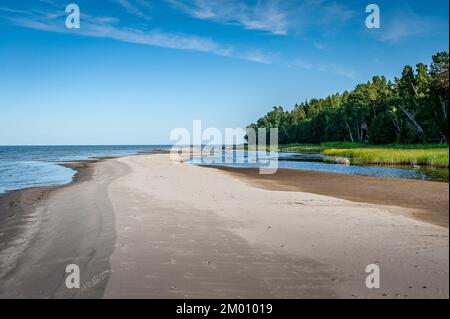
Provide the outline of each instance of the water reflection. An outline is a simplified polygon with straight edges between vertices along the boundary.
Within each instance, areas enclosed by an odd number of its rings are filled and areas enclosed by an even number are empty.
[[[218,155],[195,157],[192,161],[193,164],[244,168],[249,167],[267,167],[269,159],[274,159],[278,156],[278,167],[285,169],[293,169],[336,173],[341,174],[346,174],[370,176],[374,176],[388,178],[413,179],[425,180],[448,181],[448,169],[434,169],[423,167],[416,169],[405,166],[353,165],[344,165],[334,164],[334,157],[325,156],[319,153],[300,153],[282,152],[270,155],[269,153],[252,151],[236,150],[225,150]],[[251,161],[257,157],[258,162]]]

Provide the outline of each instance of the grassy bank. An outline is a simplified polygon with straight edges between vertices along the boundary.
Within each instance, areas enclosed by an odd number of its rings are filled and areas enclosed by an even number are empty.
[[[350,158],[354,163],[365,164],[396,165],[417,165],[433,167],[441,167],[448,168],[449,158],[449,153],[448,144],[423,144],[407,145],[401,144],[379,145],[371,145],[358,143],[340,142],[331,142],[318,145],[302,145],[296,144],[284,145],[280,145],[280,151],[301,152],[321,152],[326,155],[333,156]]]

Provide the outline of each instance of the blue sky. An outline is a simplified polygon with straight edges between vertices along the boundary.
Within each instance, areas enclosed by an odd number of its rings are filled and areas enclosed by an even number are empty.
[[[167,144],[171,130],[177,127],[192,128],[192,120],[201,119],[204,127],[245,127],[278,104],[290,109],[297,102],[353,88],[355,84],[367,81],[374,75],[381,74],[391,79],[399,75],[404,64],[429,63],[432,54],[448,49],[448,0],[406,1],[366,1],[294,0],[290,1],[178,0],[153,1],[137,0],[28,0],[0,0],[0,145],[85,144]],[[81,28],[68,30],[65,26],[65,8],[71,2],[76,3],[81,9]],[[381,29],[365,28],[365,7],[370,3],[377,3],[381,10]]]

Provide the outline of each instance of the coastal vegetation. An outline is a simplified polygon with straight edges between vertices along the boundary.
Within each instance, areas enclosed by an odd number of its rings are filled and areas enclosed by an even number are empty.
[[[404,67],[401,76],[391,81],[382,76],[374,76],[371,81],[358,85],[351,91],[333,94],[323,98],[315,98],[296,104],[290,112],[279,105],[248,127],[252,129],[263,128],[278,128],[280,149],[286,151],[320,151],[326,155],[347,157],[357,160],[361,163],[423,165],[439,167],[448,167],[448,147],[449,133],[448,129],[449,87],[449,52],[439,52],[433,56],[430,66],[420,63],[414,68],[408,65]]]
[[[448,159],[449,155],[448,148],[402,149],[404,148],[390,148],[389,146],[385,147],[367,148],[341,149],[333,148],[324,150],[323,153],[327,155],[351,158],[357,163],[370,164],[395,165],[421,165],[433,167],[448,167]]]
[[[399,144],[377,145],[347,142],[327,142],[319,144],[291,144],[279,146],[280,151],[291,152],[301,152],[305,153],[314,152],[320,152],[328,156],[344,157],[352,159],[352,163],[363,164],[394,165],[415,165],[447,168],[449,161],[449,153],[448,144]]]

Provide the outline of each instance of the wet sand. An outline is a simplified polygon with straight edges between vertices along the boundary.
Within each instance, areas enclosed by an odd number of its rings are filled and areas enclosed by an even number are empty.
[[[118,167],[97,166],[102,160],[70,162],[63,165],[78,170],[71,184],[58,187],[41,187],[11,192],[0,198],[0,216],[8,216],[6,222],[0,224],[2,243],[0,247],[0,298],[101,298],[106,283],[109,266],[109,257],[113,249],[115,235],[114,226],[114,215],[107,198],[103,195],[105,183],[109,183],[108,176],[119,175]],[[66,266],[73,263],[79,265],[86,278],[81,289],[69,289],[65,286]],[[100,172],[103,180],[93,180]],[[85,201],[84,197],[89,197],[90,201]],[[104,173],[103,169],[112,171]]]
[[[15,209],[24,208],[26,203],[31,203],[21,222],[13,223],[0,252],[0,297],[7,298],[299,298],[448,298],[448,270],[449,262],[448,228],[408,217],[411,209],[348,200],[306,192],[270,190],[252,186],[247,178],[231,176],[229,172],[170,161],[168,155],[140,155],[83,164],[84,177],[69,185],[49,190],[40,189],[47,195],[40,197],[39,190],[30,190],[39,196],[28,202],[22,200],[13,208],[4,197],[1,201],[1,216],[9,216]],[[79,264],[81,271],[81,289],[66,289],[65,284],[65,266],[72,263]],[[373,262],[381,267],[381,289],[365,288],[365,267]],[[29,189],[21,193],[31,196]],[[20,196],[18,191],[9,196]]]
[[[258,169],[245,168],[215,167],[253,186],[269,190],[306,192],[335,197],[352,201],[407,208],[409,210],[398,210],[412,217],[437,225],[449,227],[449,184],[444,182],[382,178],[366,176],[349,175],[311,171],[280,169],[273,175],[260,175]]]

